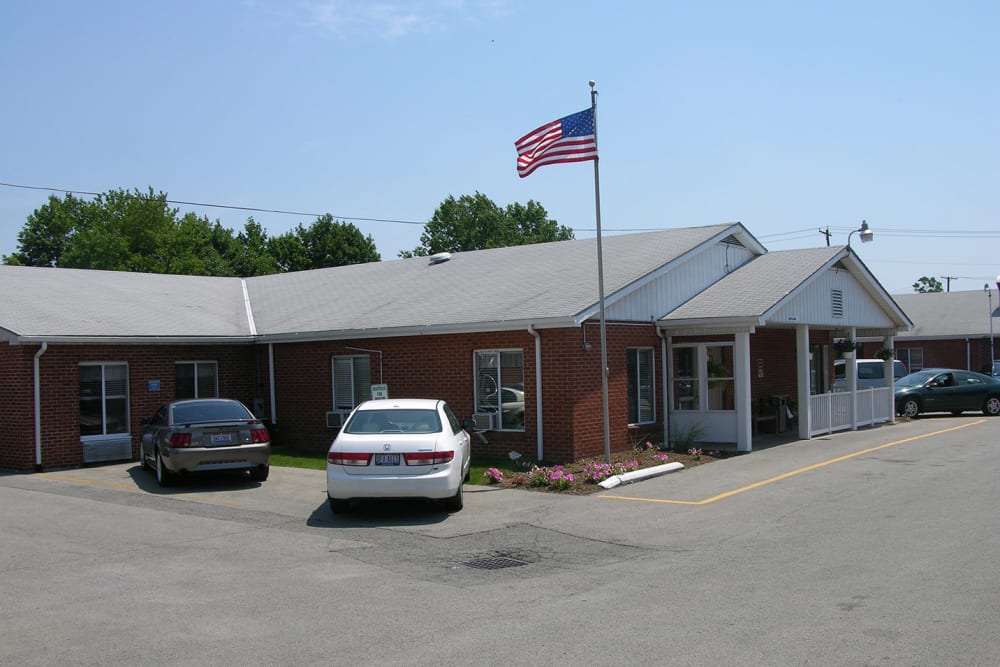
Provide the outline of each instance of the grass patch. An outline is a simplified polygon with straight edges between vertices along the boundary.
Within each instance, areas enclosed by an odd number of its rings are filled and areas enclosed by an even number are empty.
[[[325,453],[308,453],[286,448],[272,446],[270,461],[270,465],[274,466],[322,470],[326,470],[326,457]]]
[[[322,470],[326,470],[326,453],[307,453],[288,448],[272,446],[270,461],[270,465],[274,466]],[[470,484],[485,484],[486,480],[483,475],[486,469],[493,467],[500,469],[506,475],[513,474],[520,471],[514,468],[511,461],[507,458],[499,458],[473,457],[470,475]]]

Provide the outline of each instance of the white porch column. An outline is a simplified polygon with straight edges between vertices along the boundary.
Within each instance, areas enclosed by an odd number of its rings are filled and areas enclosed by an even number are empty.
[[[894,386],[895,378],[895,366],[894,368],[895,356],[885,360],[884,375],[887,384],[890,388]],[[894,351],[894,335],[890,334],[883,337],[883,347]],[[889,423],[895,423],[896,419],[896,411],[894,398],[892,398],[893,405],[890,409],[890,418]]]
[[[857,421],[857,403],[858,399],[857,392],[857,350],[854,350],[845,361],[845,375],[847,390],[851,394],[850,403],[850,414],[851,430],[857,430],[858,426]],[[856,342],[856,327],[851,327],[848,334],[851,340]]]
[[[746,332],[735,333],[734,356],[734,374],[735,378],[737,451],[747,452],[752,450],[752,433],[751,422],[752,418],[750,344],[750,334]]]
[[[809,341],[809,326],[804,324],[795,325],[796,337],[797,398],[798,406],[798,434],[800,439],[809,439],[811,427],[810,376]],[[820,363],[821,359],[815,362]]]

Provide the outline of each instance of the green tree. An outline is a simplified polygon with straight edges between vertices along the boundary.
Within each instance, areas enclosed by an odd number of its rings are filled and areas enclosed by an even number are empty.
[[[3,257],[3,263],[15,265],[56,267],[77,227],[86,224],[93,212],[91,203],[67,193],[63,199],[51,195],[48,201],[28,216],[26,223],[19,232],[17,236],[19,250],[11,255]]]
[[[474,196],[464,195],[457,199],[450,195],[445,199],[425,226],[420,238],[421,245],[411,251],[400,251],[400,257],[425,256],[441,252],[457,252],[574,239],[573,230],[549,219],[546,211],[538,202],[530,201],[524,205],[515,202],[502,209],[485,195],[477,191]]]
[[[273,274],[279,272],[278,263],[268,248],[268,236],[262,226],[250,216],[244,226],[244,230],[238,234],[226,257],[235,275],[244,277]]]
[[[921,276],[912,286],[913,290],[918,293],[943,292],[943,286],[941,282],[935,278],[926,276]]]
[[[371,236],[364,236],[355,225],[335,220],[330,214],[323,214],[307,228],[300,224],[295,229],[280,236],[271,238],[266,246],[282,272],[295,271],[373,262],[382,260]]]

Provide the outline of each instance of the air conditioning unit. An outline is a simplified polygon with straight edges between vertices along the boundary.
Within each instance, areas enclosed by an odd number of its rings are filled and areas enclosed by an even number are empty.
[[[328,428],[341,428],[346,421],[351,411],[349,410],[335,410],[326,412],[326,424]]]
[[[492,412],[490,413],[477,413],[473,414],[473,419],[475,423],[475,431],[495,431],[500,429],[500,413]]]

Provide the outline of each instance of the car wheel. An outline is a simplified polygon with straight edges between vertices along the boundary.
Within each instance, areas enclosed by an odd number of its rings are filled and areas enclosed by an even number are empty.
[[[332,512],[335,514],[342,514],[348,511],[350,505],[350,501],[346,499],[335,499],[331,497],[328,497],[329,504]]]
[[[138,455],[140,466],[143,471],[151,470],[142,447],[140,444],[139,451],[139,455]]]
[[[159,486],[164,487],[171,486],[175,481],[177,475],[166,468],[159,450],[156,450],[156,478]]]
[[[1000,397],[996,396],[991,396],[987,398],[983,408],[983,413],[988,416],[996,416],[1000,415]]]
[[[255,468],[249,470],[251,480],[260,482],[267,481],[269,474],[269,465],[261,465]]]
[[[920,412],[921,407],[919,401],[913,398],[908,398],[901,402],[900,407],[900,413],[907,417],[912,418],[916,417]]]
[[[447,511],[452,512],[461,511],[464,505],[463,492],[463,485],[461,483],[455,495],[445,500],[444,505]]]

